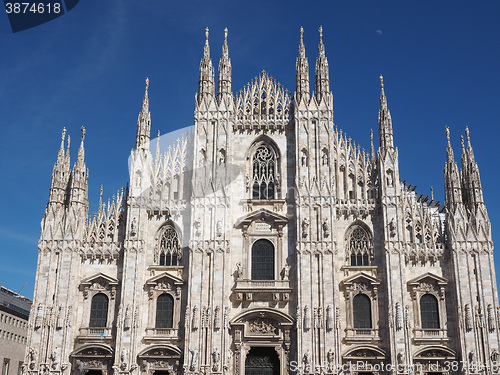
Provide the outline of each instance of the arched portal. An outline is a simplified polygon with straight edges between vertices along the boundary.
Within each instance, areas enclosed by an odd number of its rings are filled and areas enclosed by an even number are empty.
[[[272,347],[252,347],[247,355],[245,362],[245,375],[280,375],[280,362],[276,350]]]
[[[168,344],[158,344],[156,345],[152,345],[141,351],[138,355],[138,362],[142,370],[140,374],[143,375],[177,375],[181,373],[182,369],[182,352],[178,347]]]
[[[232,319],[230,323],[232,332],[235,351],[232,358],[234,365],[234,373],[244,375],[276,375],[280,374],[285,375],[289,374],[289,369],[288,367],[291,343],[290,331],[294,323],[293,319],[288,315],[278,310],[267,308],[257,308],[247,310]]]
[[[83,345],[70,354],[70,359],[72,367],[72,375],[109,375],[112,371],[112,360],[114,355],[113,351],[109,345],[101,343],[91,343]]]

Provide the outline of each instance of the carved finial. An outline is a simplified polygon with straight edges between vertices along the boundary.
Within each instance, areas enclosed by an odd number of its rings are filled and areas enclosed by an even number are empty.
[[[67,142],[67,153],[69,153],[71,140],[70,135],[68,135]]]
[[[63,127],[61,139],[61,147],[62,149],[64,145],[64,141],[66,132],[66,128],[64,127]]]
[[[146,92],[148,91],[149,83],[149,78],[147,77],[145,81],[145,88]]]
[[[206,42],[205,40],[204,51],[204,60],[209,60],[210,58],[210,54],[209,39],[209,31],[208,26],[205,30]]]
[[[303,34],[304,30],[302,26],[300,28],[300,44],[303,44]]]
[[[380,104],[382,109],[387,109],[387,100],[385,94],[384,88],[383,77],[381,74],[379,77],[380,80],[381,90]]]
[[[470,141],[470,137],[468,125],[465,129],[466,136],[467,138],[467,142],[469,146],[471,142]]]
[[[103,189],[103,185],[101,185],[100,190],[100,197],[102,201]]]
[[[431,188],[431,200],[434,200],[434,193],[432,185]]]
[[[451,147],[450,136],[450,131],[448,126],[446,126],[445,129],[447,139],[448,147]]]
[[[227,41],[228,31],[227,26],[224,30],[224,41],[222,49],[222,56],[219,65],[219,89],[222,89],[220,80],[221,79],[221,75],[224,71],[225,75],[230,74],[230,64],[228,60],[229,59],[228,54],[228,46]],[[223,64],[225,65],[220,65]],[[229,68],[228,66],[229,63]],[[225,77],[228,78],[230,77]]]
[[[81,142],[83,143],[85,136],[86,132],[85,127],[82,126],[81,128],[82,134]]]
[[[370,154],[372,162],[376,161],[375,160],[375,151],[373,139],[373,131],[374,130],[370,129]]]
[[[323,29],[321,25],[318,30],[319,32],[320,39],[320,43],[323,43],[323,39],[322,41],[323,35]]]
[[[160,136],[160,130],[158,130],[158,134],[157,132],[158,135],[158,139]]]

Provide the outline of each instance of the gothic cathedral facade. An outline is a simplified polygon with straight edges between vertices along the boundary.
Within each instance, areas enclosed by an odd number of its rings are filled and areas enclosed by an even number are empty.
[[[105,205],[100,199],[98,212],[89,218],[88,177],[84,152],[84,128],[76,162],[70,169],[69,144],[64,131],[52,177],[49,199],[42,222],[35,290],[24,369],[25,375],[156,375],[191,374],[271,375],[282,374],[496,374],[500,351],[500,314],[495,275],[490,225],[468,130],[461,151],[461,171],[455,161],[447,128],[444,205],[420,194],[399,178],[398,151],[394,145],[392,122],[382,79],[378,125],[379,146],[366,152],[334,125],[328,63],[321,30],[315,69],[314,91],[310,91],[309,68],[301,33],[296,69],[296,89],[293,95],[264,71],[234,96],[231,87],[231,70],[226,31],[216,82],[207,31],[195,104],[195,129],[163,153],[150,151],[151,116],[149,111],[148,80],[138,123],[135,148],[130,155],[130,184]]]

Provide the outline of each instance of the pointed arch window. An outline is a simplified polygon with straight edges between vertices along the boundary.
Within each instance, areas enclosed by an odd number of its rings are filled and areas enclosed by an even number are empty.
[[[155,328],[173,328],[174,299],[170,294],[165,293],[160,295],[157,299],[156,310],[156,319]]]
[[[107,327],[108,305],[109,301],[107,296],[102,293],[98,293],[92,298],[90,320],[89,327],[94,328],[103,328]]]
[[[362,227],[357,225],[350,232],[348,236],[347,243],[347,248],[349,256],[349,262],[350,266],[370,266],[371,250],[372,247],[371,242],[371,238],[368,232]]]
[[[361,329],[372,328],[371,309],[371,300],[366,294],[361,293],[356,295],[353,299],[353,327],[356,329]]]
[[[275,199],[276,195],[276,185],[277,181],[276,174],[277,159],[275,151],[268,145],[262,142],[256,149],[252,157],[252,199]]]
[[[260,239],[255,242],[252,247],[252,280],[274,280],[274,245],[268,240]]]
[[[177,266],[179,261],[181,257],[179,241],[178,235],[175,229],[172,225],[167,225],[164,229],[161,236],[160,240],[159,249],[159,266]]]
[[[440,327],[439,320],[439,316],[438,303],[437,299],[434,295],[430,294],[424,294],[420,300],[421,324],[422,329],[439,329]]]

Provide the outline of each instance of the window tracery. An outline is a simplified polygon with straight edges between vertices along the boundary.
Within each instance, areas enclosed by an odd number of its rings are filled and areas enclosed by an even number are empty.
[[[163,231],[159,241],[158,262],[159,266],[177,266],[179,261],[181,257],[180,247],[178,234],[175,229],[172,225],[167,225]]]
[[[277,159],[276,154],[272,148],[267,144],[263,143],[256,148],[252,158],[252,199],[276,199],[277,176],[276,169]]]
[[[369,234],[365,229],[358,225],[352,228],[348,236],[347,245],[348,263],[349,261],[350,266],[369,266],[372,255],[372,247],[371,238]]]

